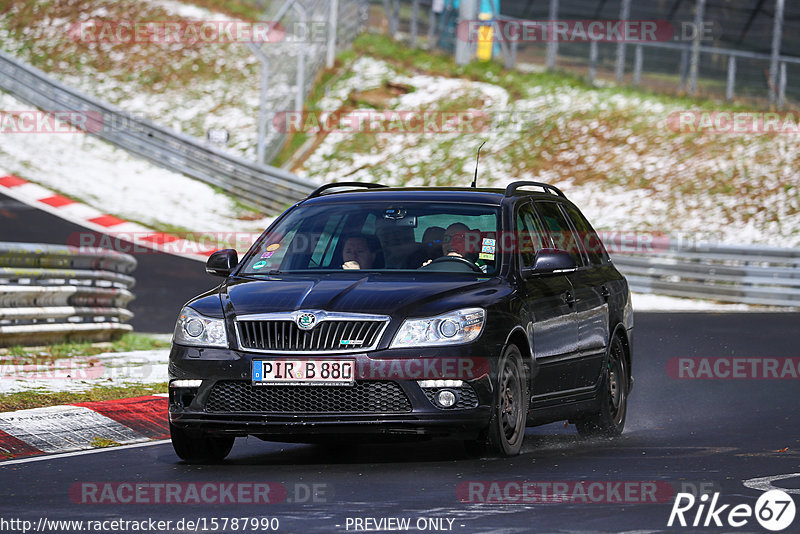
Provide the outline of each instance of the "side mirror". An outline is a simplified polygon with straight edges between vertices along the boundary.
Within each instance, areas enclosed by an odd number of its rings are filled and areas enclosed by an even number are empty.
[[[232,249],[225,249],[214,252],[208,259],[206,265],[206,273],[216,276],[227,277],[238,264],[238,256],[236,250]]]
[[[555,271],[569,270],[573,270],[577,267],[571,255],[566,251],[555,249],[542,249],[536,252],[532,273],[551,273]]]

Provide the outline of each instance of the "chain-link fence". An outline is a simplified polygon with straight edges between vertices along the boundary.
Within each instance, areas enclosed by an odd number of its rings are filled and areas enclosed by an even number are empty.
[[[681,0],[634,2],[628,0],[471,0],[475,14],[466,18],[492,29],[492,56],[510,67],[533,70],[554,67],[587,76],[593,80],[598,77],[665,91],[694,93],[703,96],[745,99],[785,107],[800,99],[800,3],[782,0],[731,1]],[[459,26],[461,0],[371,0],[371,27],[407,40],[413,45],[434,47],[452,53],[465,34],[463,26]],[[554,21],[573,29],[578,21],[651,21],[658,26],[657,38],[651,41],[619,43],[583,38],[543,38],[543,33],[511,36],[502,29],[539,25],[539,29]],[[471,58],[480,44],[471,42]]]

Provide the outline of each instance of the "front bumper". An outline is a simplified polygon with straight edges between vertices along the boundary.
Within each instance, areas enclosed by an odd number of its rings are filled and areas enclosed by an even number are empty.
[[[252,386],[251,369],[253,360],[288,357],[224,349],[202,349],[173,345],[169,368],[170,379],[202,379],[200,388],[170,388],[169,415],[171,424],[183,430],[242,436],[253,435],[267,440],[309,442],[347,435],[397,437],[428,436],[473,437],[488,424],[492,403],[491,360],[463,354],[475,352],[462,347],[424,349],[411,357],[396,350],[351,354],[333,357],[356,360],[356,386]],[[434,378],[457,379],[465,381],[461,388],[447,388],[456,393],[459,401],[454,408],[440,408],[432,398],[439,388],[423,389],[417,381]],[[344,388],[374,391],[367,400],[359,398],[358,408],[352,403],[353,391]],[[291,355],[291,359],[316,358],[332,359],[330,354]],[[389,403],[373,393],[390,390],[393,402]],[[444,365],[428,365],[433,361],[450,362]],[[303,398],[294,402],[291,397],[296,394]],[[337,396],[350,399],[340,402]],[[436,368],[437,376],[429,375]]]

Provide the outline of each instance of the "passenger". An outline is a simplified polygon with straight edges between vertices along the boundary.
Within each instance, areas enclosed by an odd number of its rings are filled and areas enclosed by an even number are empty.
[[[356,235],[346,236],[342,250],[343,262],[342,268],[347,270],[366,269],[377,268],[379,263],[380,246],[374,236],[358,234]]]
[[[444,228],[437,226],[432,226],[425,230],[422,240],[427,260],[432,260],[440,257],[443,255],[442,246],[442,239],[445,232]]]

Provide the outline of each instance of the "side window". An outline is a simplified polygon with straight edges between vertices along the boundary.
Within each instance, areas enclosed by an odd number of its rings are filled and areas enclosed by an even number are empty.
[[[547,248],[544,244],[542,229],[529,203],[519,208],[516,218],[517,235],[515,242],[517,243],[523,267],[533,267],[536,252],[542,248]]]
[[[577,231],[581,243],[589,258],[589,262],[593,265],[601,265],[608,262],[608,255],[599,237],[588,221],[575,207],[568,205],[562,205],[562,207],[572,222]]]
[[[536,202],[536,207],[549,233],[556,248],[562,250],[566,251],[571,255],[577,266],[585,265],[585,260],[580,246],[572,229],[563,213],[556,202],[542,201],[544,202]]]

